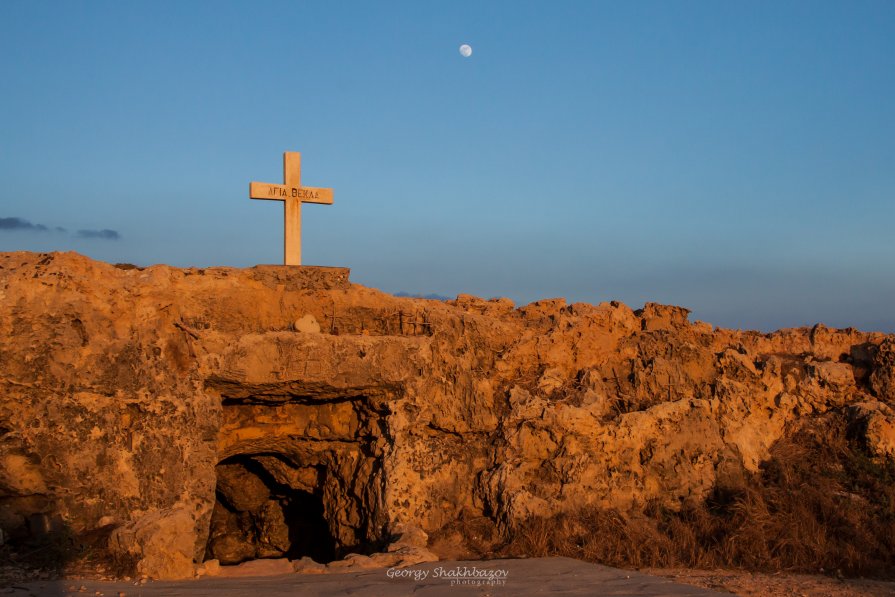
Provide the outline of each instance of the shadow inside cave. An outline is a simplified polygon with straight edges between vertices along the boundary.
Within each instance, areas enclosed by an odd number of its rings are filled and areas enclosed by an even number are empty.
[[[333,561],[337,556],[336,543],[330,531],[324,516],[323,503],[319,496],[298,490],[294,490],[286,503],[284,508],[285,518],[289,530],[290,546],[285,555],[290,560],[300,559],[306,556],[320,563],[327,563]]]
[[[221,461],[217,467],[216,501],[212,515],[205,559],[216,559],[223,565],[232,565],[253,559],[286,557],[291,560],[309,557],[319,563],[329,563],[337,557],[337,545],[326,518],[321,489],[321,479],[325,473],[322,469],[314,467],[298,467],[283,455],[267,453],[233,456]]]

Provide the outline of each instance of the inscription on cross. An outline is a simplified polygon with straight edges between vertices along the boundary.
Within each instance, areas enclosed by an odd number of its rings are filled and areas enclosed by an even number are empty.
[[[333,204],[333,188],[301,187],[301,160],[299,152],[285,152],[283,157],[284,169],[284,184],[250,182],[249,194],[251,199],[284,201],[284,265],[301,265],[301,203]]]

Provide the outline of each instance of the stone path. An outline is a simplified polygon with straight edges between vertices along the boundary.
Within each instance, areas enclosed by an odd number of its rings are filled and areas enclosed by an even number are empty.
[[[93,597],[151,597],[218,597],[222,595],[253,597],[292,597],[299,596],[332,597],[346,595],[391,597],[405,595],[428,597],[450,597],[473,595],[478,597],[556,595],[656,597],[705,597],[729,594],[677,583],[659,577],[582,562],[567,558],[526,559],[429,563],[396,570],[384,569],[317,575],[293,574],[275,576],[234,578],[212,577],[189,581],[153,581],[137,586],[132,583],[84,581],[34,582],[0,590],[0,597],[56,597],[62,595]]]

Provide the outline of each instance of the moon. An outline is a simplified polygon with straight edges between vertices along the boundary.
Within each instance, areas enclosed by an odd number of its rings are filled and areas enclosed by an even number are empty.
[[[459,53],[465,58],[469,58],[472,54],[472,49],[470,45],[466,44],[462,44],[459,48]]]

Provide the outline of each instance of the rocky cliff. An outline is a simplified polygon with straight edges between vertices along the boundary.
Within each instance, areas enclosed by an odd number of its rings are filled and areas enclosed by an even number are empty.
[[[818,327],[763,333],[719,329],[689,320],[687,309],[651,304],[636,311],[616,302],[594,305],[550,299],[517,308],[507,299],[484,300],[462,295],[450,302],[396,297],[351,283],[345,269],[276,267],[187,269],[109,265],[74,254],[0,254],[0,528],[10,543],[58,533],[80,538],[102,530],[112,552],[132,559],[142,573],[160,577],[189,576],[205,558],[232,564],[254,558],[310,556],[319,561],[385,550],[402,532],[419,546],[447,536],[460,551],[483,549],[522,521],[592,506],[632,512],[657,503],[673,511],[686,501],[705,497],[721,479],[757,472],[773,445],[803,420],[836,411],[858,430],[872,458],[884,460],[895,454],[895,341],[890,335]]]

